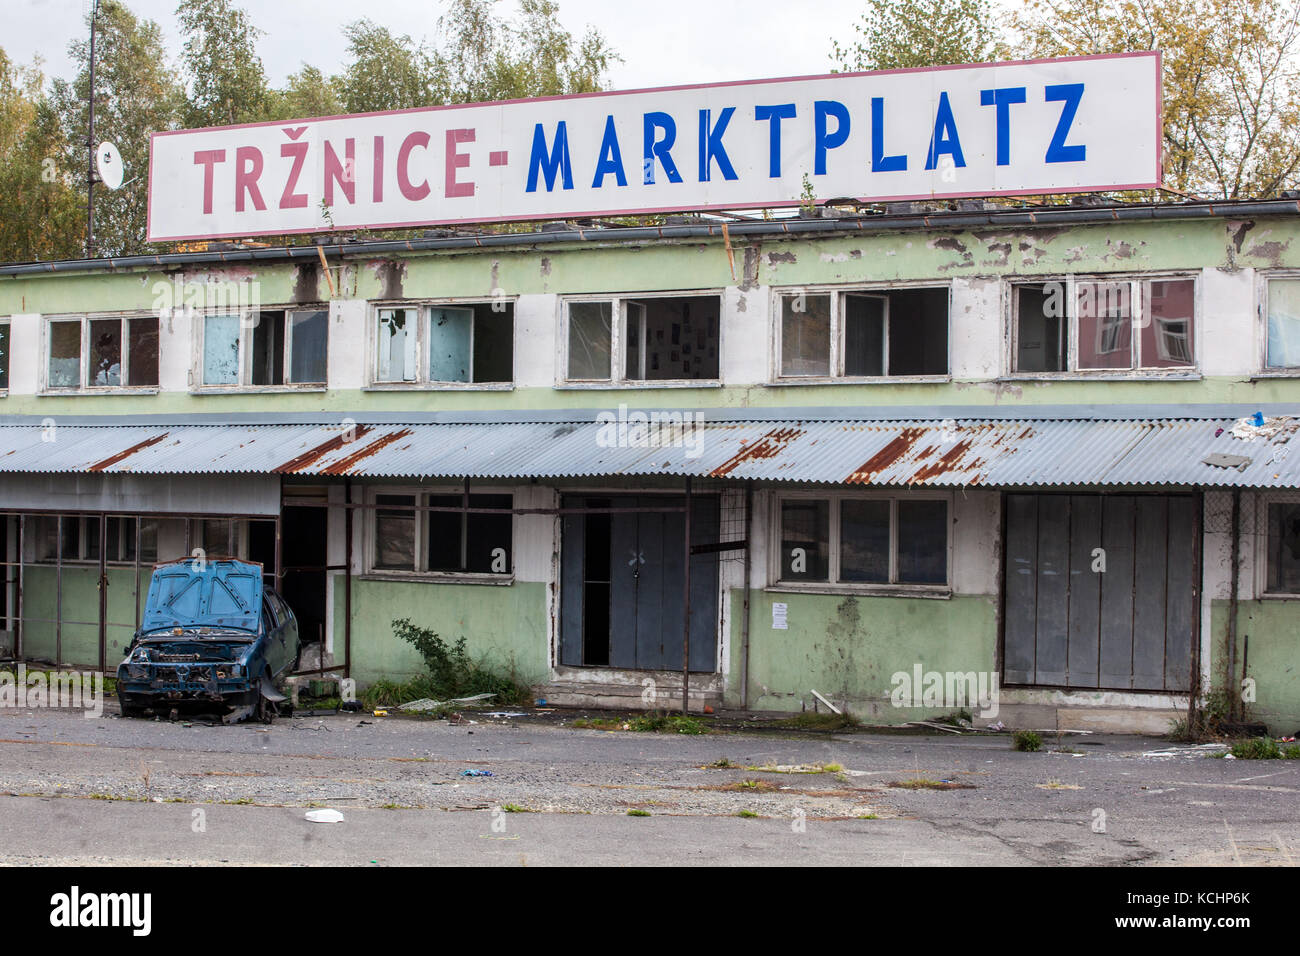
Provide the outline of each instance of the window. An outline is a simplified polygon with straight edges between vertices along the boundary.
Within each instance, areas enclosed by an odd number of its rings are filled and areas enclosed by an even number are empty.
[[[815,497],[780,497],[778,512],[779,557],[778,584],[945,586],[948,582],[948,498],[939,497],[868,497],[846,495]]]
[[[202,547],[206,557],[210,559],[225,557],[244,558],[247,554],[246,542],[248,527],[248,522],[234,519],[202,519],[195,522],[197,526],[196,545]]]
[[[949,291],[946,287],[871,289],[835,292],[789,292],[780,294],[779,353],[778,378],[849,378],[943,376],[948,374]]]
[[[48,355],[46,384],[48,389],[157,388],[159,380],[159,323],[156,316],[142,317],[100,317],[51,319],[48,324]]]
[[[1084,279],[1071,277],[1039,283],[1015,284],[1012,289],[1015,373],[1054,373],[1072,371],[1122,371],[1140,369],[1185,369],[1194,367],[1195,280],[1190,278]]]
[[[461,305],[441,305],[379,308],[376,313],[376,359],[375,384],[507,384],[513,382],[513,303],[486,302]]]
[[[1267,284],[1267,332],[1266,367],[1272,369],[1300,368],[1300,278],[1289,279],[1270,279]]]
[[[375,517],[371,567],[375,570],[452,575],[507,576],[512,573],[513,514],[509,513],[494,514],[463,511],[463,496],[459,492],[441,493],[381,493],[375,495]],[[508,512],[513,506],[513,495],[506,493],[472,493],[469,497],[469,509],[499,509]],[[415,510],[418,508],[447,508],[455,511]]]
[[[7,391],[9,387],[10,324],[8,320],[0,321],[0,391]]]
[[[325,385],[327,380],[328,312],[324,310],[266,310],[247,316],[236,314],[205,314],[202,318],[202,348],[200,381],[203,386],[237,386],[270,387],[293,385]]]
[[[1269,502],[1267,506],[1266,518],[1267,522],[1266,545],[1267,549],[1266,568],[1267,577],[1266,592],[1272,594],[1300,594],[1300,502]]]
[[[62,561],[67,563],[96,562],[100,559],[100,518],[96,516],[65,515],[62,519]],[[112,564],[132,564],[136,561],[137,526],[135,517],[109,516],[106,520],[106,541],[105,562]],[[37,563],[56,563],[59,559],[58,531],[60,524],[58,516],[39,515],[32,521]],[[157,562],[157,552],[159,520],[142,517],[139,521],[140,560],[143,565]]]
[[[566,303],[566,357],[565,380],[572,382],[646,382],[715,381],[719,378],[721,298],[715,295],[624,297]]]

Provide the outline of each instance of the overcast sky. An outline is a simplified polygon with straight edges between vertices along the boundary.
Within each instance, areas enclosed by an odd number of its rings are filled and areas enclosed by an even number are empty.
[[[648,3],[613,0],[559,0],[561,22],[577,37],[591,24],[601,30],[624,60],[610,71],[614,89],[830,72],[831,36],[853,37],[852,28],[869,0],[811,0],[802,4],[783,0],[658,0]],[[279,85],[306,60],[330,74],[340,69],[346,54],[340,26],[363,16],[414,38],[432,37],[443,2],[430,0],[242,0],[257,26],[264,31],[259,50],[272,84]],[[13,59],[26,64],[39,53],[47,75],[71,76],[67,47],[71,40],[83,37],[88,0],[3,0],[4,27],[0,34],[0,45]],[[175,58],[181,46],[174,16],[177,0],[125,0],[137,16],[159,22],[168,41],[169,55]],[[515,8],[514,0],[500,0],[503,7]]]

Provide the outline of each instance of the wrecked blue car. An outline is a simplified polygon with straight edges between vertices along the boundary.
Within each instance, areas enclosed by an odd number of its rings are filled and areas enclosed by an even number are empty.
[[[233,559],[186,559],[157,565],[153,571],[141,624],[117,673],[117,690],[123,716],[141,716],[148,712],[173,716],[181,710],[223,710],[223,720],[229,724],[253,716],[269,723],[286,697],[281,693],[283,682],[296,668],[300,650],[298,624],[291,610],[274,590],[264,587],[261,564]]]

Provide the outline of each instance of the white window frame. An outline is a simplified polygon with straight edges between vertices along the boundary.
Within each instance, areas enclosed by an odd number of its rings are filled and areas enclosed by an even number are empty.
[[[192,311],[192,321],[194,350],[191,374],[191,391],[196,393],[267,392],[328,391],[328,384],[330,343],[333,337],[329,333],[329,303],[320,303],[313,305],[272,305],[250,310],[225,311],[218,309]],[[298,314],[326,312],[325,368],[327,382],[295,383],[287,381],[292,365],[292,323]],[[239,320],[238,357],[238,381],[233,383],[204,383],[204,362],[207,318],[233,316]],[[284,312],[284,333],[282,363],[284,382],[278,385],[252,385],[253,361],[253,336],[256,325],[252,316],[267,312]]]
[[[465,297],[409,300],[377,300],[369,303],[367,329],[367,390],[386,390],[509,391],[515,388],[518,375],[516,328],[518,312],[517,296],[502,297]],[[493,305],[499,302],[509,304],[511,311],[511,376],[508,382],[449,382],[430,379],[429,349],[431,314],[434,309],[472,309],[476,306]],[[414,380],[391,381],[379,377],[380,348],[380,312],[398,309],[411,310],[416,312],[415,345],[416,376]],[[471,321],[471,377],[472,372],[472,352],[476,321]]]
[[[558,302],[558,362],[555,379],[557,388],[701,388],[720,387],[722,383],[726,298],[723,289],[704,289],[700,290],[677,290],[607,294],[580,294],[561,296]],[[716,378],[661,379],[628,378],[626,374],[627,355],[624,331],[628,316],[628,306],[649,299],[660,298],[677,299],[695,297],[717,297],[719,309],[719,323],[717,349],[718,374]],[[569,335],[570,305],[577,303],[607,303],[611,305],[611,336],[610,353],[611,373],[609,379],[574,379],[569,377]],[[643,374],[646,353],[643,323],[640,358],[641,370]]]
[[[1268,514],[1270,504],[1300,504],[1300,491],[1278,491],[1258,494],[1255,499],[1255,559],[1254,563],[1256,584],[1255,592],[1261,600],[1300,600],[1300,592],[1281,592],[1268,590],[1269,574],[1268,562],[1270,557],[1268,534],[1269,527]],[[1243,528],[1243,534],[1248,532]]]
[[[883,283],[828,284],[775,287],[771,290],[770,309],[771,314],[769,383],[783,385],[843,383],[859,384],[892,383],[946,383],[952,380],[953,354],[952,282],[948,280],[911,280],[903,282]],[[941,289],[947,294],[946,313],[946,373],[908,375],[888,373],[889,312],[888,293],[892,291]],[[800,294],[811,296],[830,295],[830,338],[829,375],[785,375],[782,371],[783,346],[782,337],[784,299]],[[845,375],[846,298],[854,295],[884,299],[883,363],[887,374],[875,376]]]
[[[1259,378],[1285,378],[1300,377],[1300,365],[1284,366],[1268,366],[1268,293],[1270,281],[1277,280],[1300,282],[1300,270],[1292,269],[1282,270],[1262,270],[1257,273],[1256,294],[1256,307],[1258,338],[1258,371],[1254,377]]]
[[[13,337],[12,316],[0,317],[0,324],[6,331],[6,341],[3,358],[5,378],[5,384],[0,389],[0,397],[8,396],[10,379],[12,375],[12,359]]]
[[[814,490],[772,492],[770,499],[770,518],[768,522],[768,591],[780,592],[844,593],[947,598],[953,593],[954,501],[952,492],[930,491],[903,494],[884,492]],[[839,580],[841,555],[840,505],[845,500],[890,501],[890,549],[888,582],[848,582]],[[941,584],[898,582],[898,502],[941,499],[947,506],[945,561],[945,582]],[[828,580],[819,582],[785,580],[780,577],[784,565],[781,540],[782,502],[796,500],[829,500]]]
[[[1006,377],[1015,379],[1074,378],[1199,378],[1203,311],[1201,272],[1169,271],[1168,272],[1055,274],[1040,276],[1008,276],[1003,283],[1003,303],[1007,348],[1005,357]],[[1078,367],[1079,332],[1076,289],[1079,283],[1094,283],[1106,285],[1128,284],[1130,309],[1130,366],[1123,368],[1086,369]],[[1186,342],[1192,353],[1192,364],[1178,367],[1143,366],[1139,364],[1141,357],[1141,336],[1145,323],[1146,298],[1142,291],[1145,284],[1163,281],[1193,281],[1192,331]],[[1042,286],[1060,282],[1064,287],[1066,350],[1066,369],[1061,371],[1021,371],[1016,368],[1019,352],[1019,325],[1017,289],[1022,286]],[[1156,330],[1155,341],[1157,352],[1163,355],[1168,348],[1162,331]],[[1098,333],[1102,333],[1104,326],[1099,326]]]
[[[117,321],[120,327],[121,343],[121,377],[125,383],[129,376],[130,351],[128,321],[136,319],[154,319],[159,325],[158,360],[160,383],[162,374],[162,323],[155,312],[133,312],[50,314],[42,317],[41,336],[41,361],[38,373],[40,394],[57,395],[96,394],[157,394],[161,384],[134,386],[125,384],[111,385],[95,385],[89,382],[89,368],[91,344],[90,323],[100,321]],[[78,382],[76,386],[54,386],[50,384],[50,365],[54,323],[80,323],[79,334],[80,344]],[[12,359],[12,328],[10,328],[10,359]]]
[[[377,567],[378,539],[377,534],[379,497],[392,495],[411,496],[417,509],[427,507],[429,498],[436,496],[460,497],[463,493],[463,486],[376,486],[366,490],[365,569],[364,577],[369,579],[414,580],[443,583],[510,585],[514,583],[518,558],[515,544],[519,540],[518,515],[511,514],[510,571],[501,573],[427,570],[428,552],[427,544],[429,511],[414,511],[414,570]],[[517,507],[518,492],[513,487],[486,486],[470,488],[470,498],[479,495],[509,495],[513,507]],[[467,543],[462,539],[462,550]]]

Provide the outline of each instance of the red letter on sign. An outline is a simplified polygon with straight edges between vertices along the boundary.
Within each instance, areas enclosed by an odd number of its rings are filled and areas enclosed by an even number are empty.
[[[373,186],[373,200],[376,204],[383,201],[383,176],[384,142],[382,136],[374,136],[374,145]]]
[[[427,149],[430,139],[428,133],[417,131],[408,135],[399,150],[397,162],[397,175],[400,191],[407,200],[418,201],[428,196],[431,190],[426,180],[417,186],[410,181],[408,167],[411,150],[418,146]]]
[[[325,141],[324,164],[325,185],[324,190],[324,201],[327,206],[333,206],[334,185],[337,180],[348,202],[355,203],[355,140],[348,137],[345,141],[345,161],[341,163],[330,142]]]
[[[471,182],[461,183],[457,181],[457,169],[470,166],[470,156],[457,152],[457,144],[463,142],[475,142],[475,129],[449,129],[446,133],[446,159],[445,192],[446,197],[473,196],[475,191],[475,184]]]
[[[241,147],[236,150],[236,174],[235,178],[236,212],[243,212],[245,207],[244,201],[245,191],[251,196],[255,208],[262,212],[266,207],[257,184],[263,168],[263,157],[258,147]]]
[[[302,170],[309,147],[308,142],[297,142],[281,144],[281,154],[283,158],[293,157],[293,163],[278,206],[282,209],[295,208],[305,208],[308,204],[308,198],[306,192],[294,193],[295,188]]]
[[[194,165],[204,165],[203,214],[211,214],[213,210],[213,193],[214,163],[225,162],[225,150],[206,150],[194,152]]]

